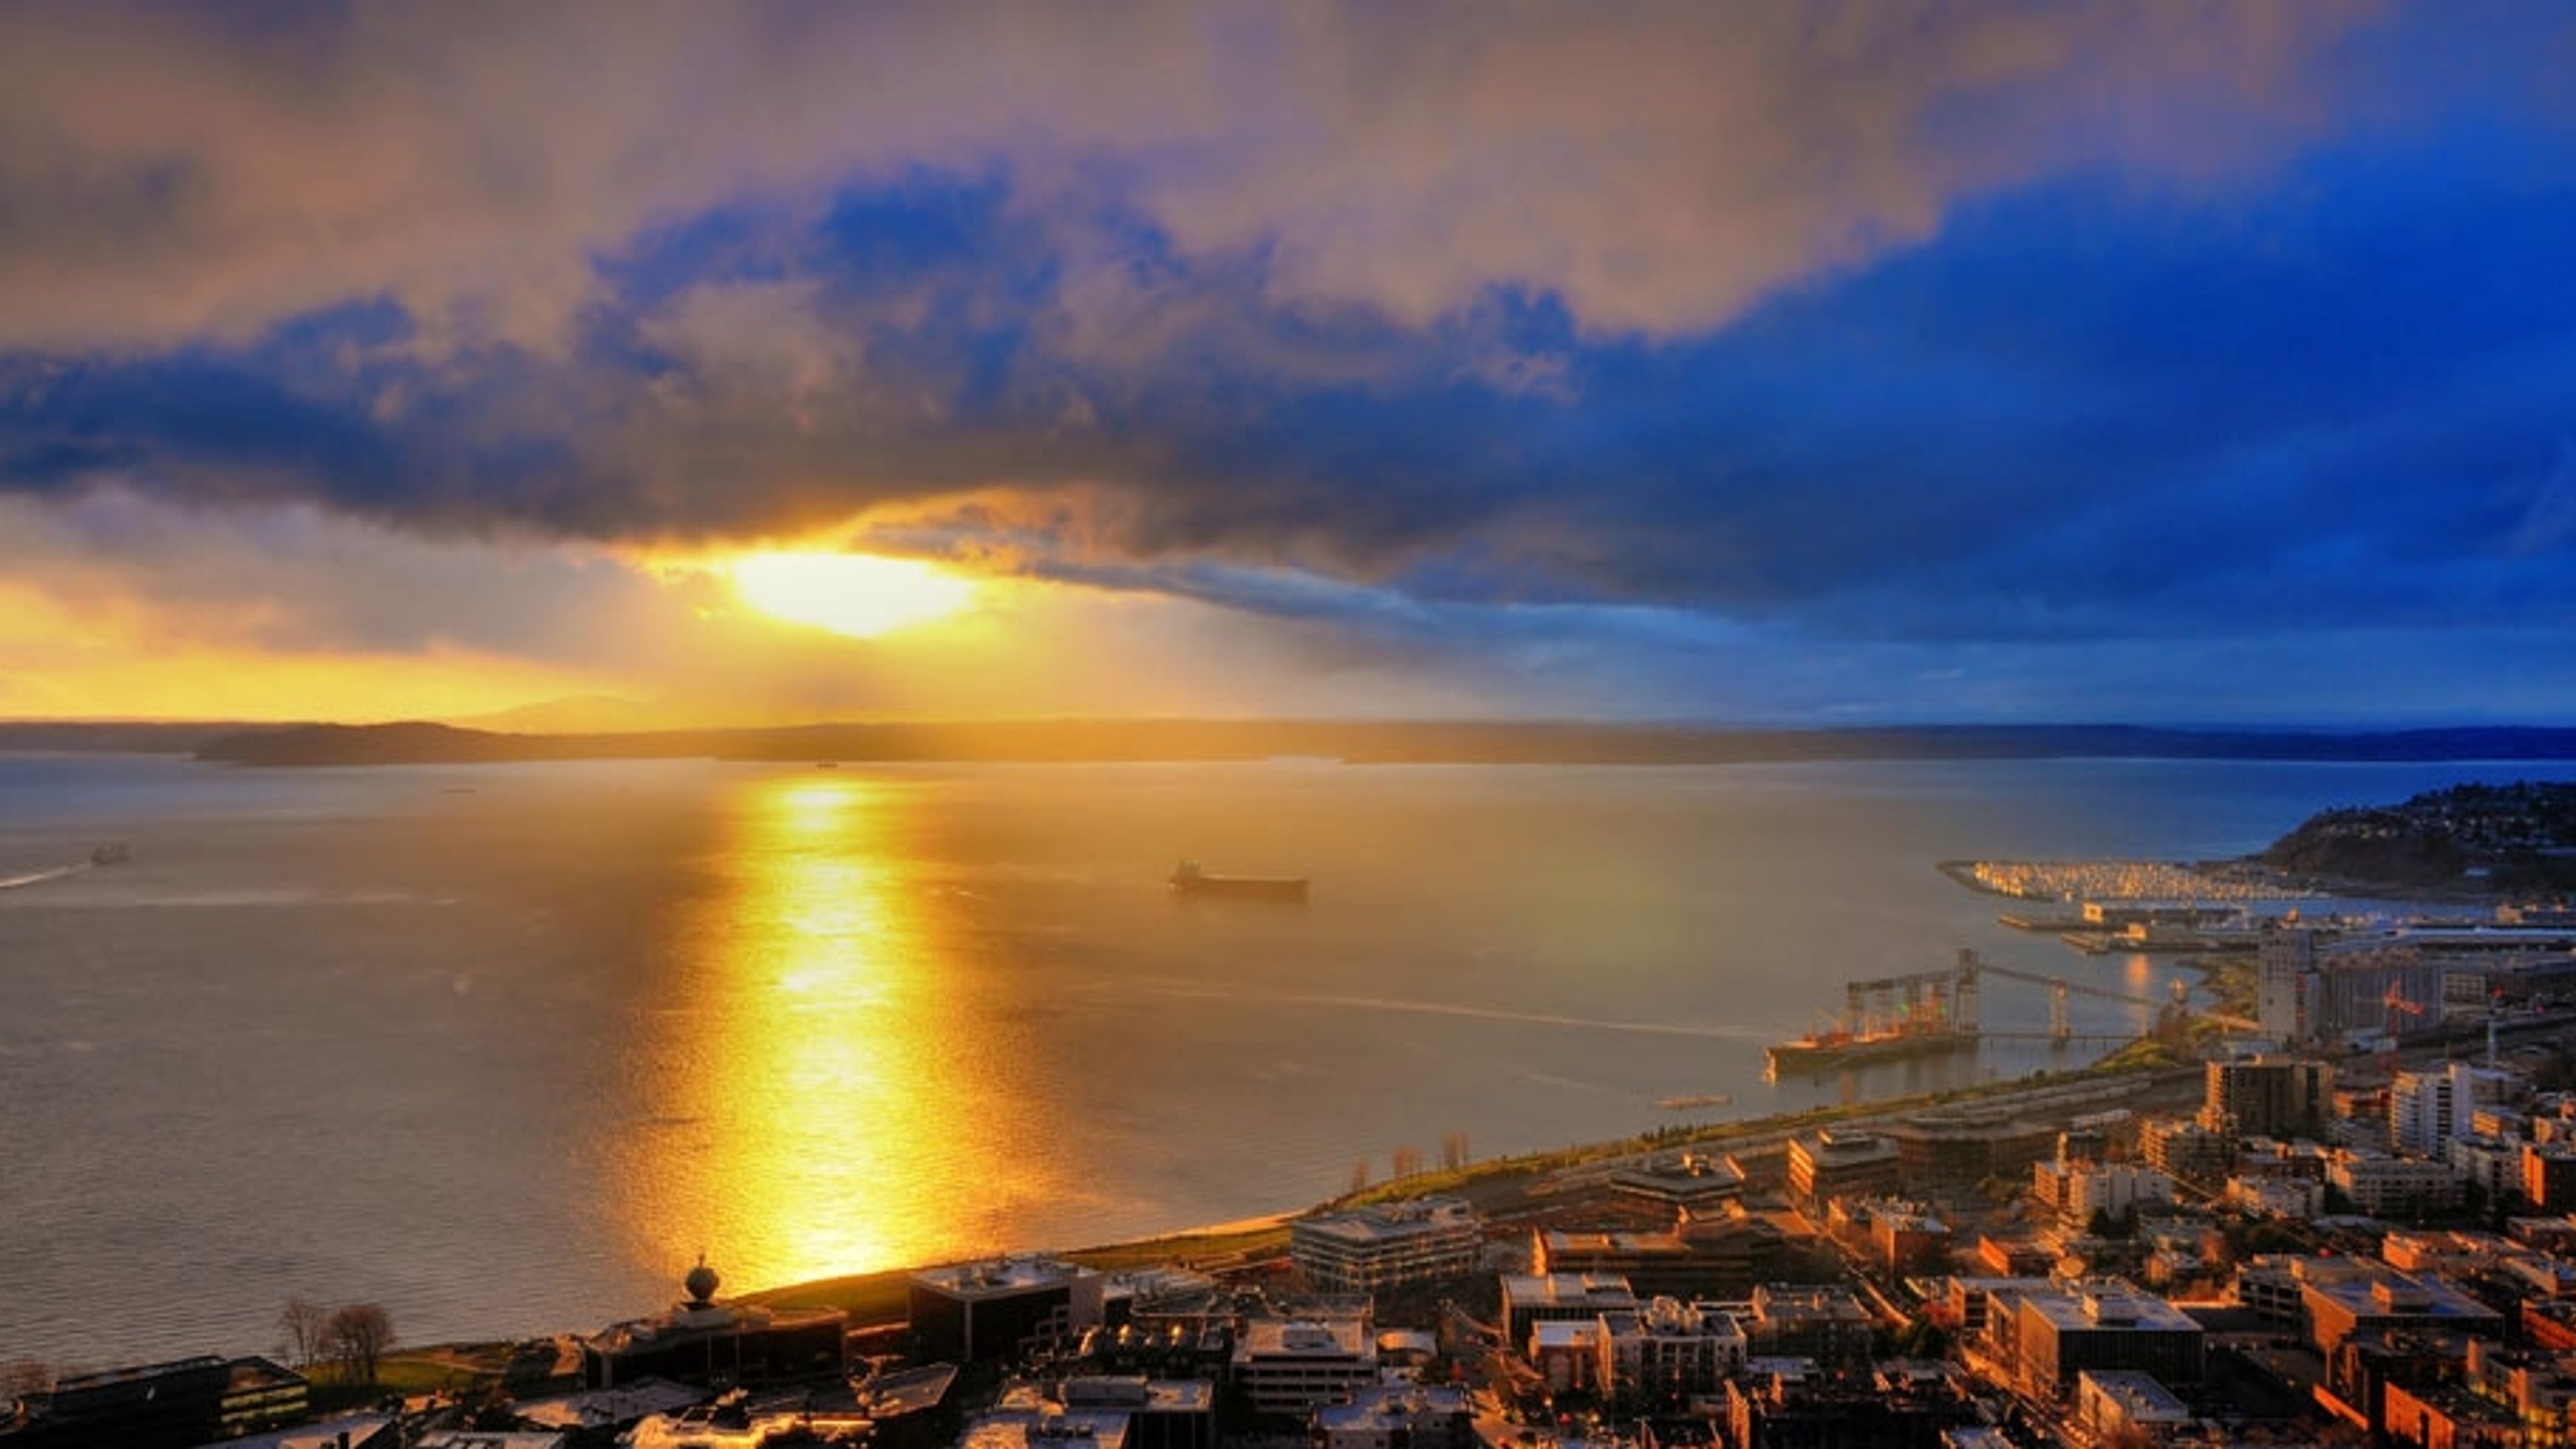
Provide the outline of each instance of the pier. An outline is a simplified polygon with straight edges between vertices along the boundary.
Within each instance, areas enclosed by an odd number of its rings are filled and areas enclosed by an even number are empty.
[[[2171,999],[2162,1001],[2111,988],[1984,962],[1973,950],[1961,950],[1952,968],[1847,982],[1845,1011],[1830,1028],[1770,1048],[1771,1071],[1823,1070],[1975,1048],[1985,1040],[2045,1040],[2061,1046],[2077,1042],[2123,1044],[2146,1036],[2180,1032],[2194,1016],[2240,1032],[2258,1030],[2257,1024],[2240,1017],[2195,1010],[2182,983],[2176,981]],[[1989,976],[2045,987],[2049,993],[2049,1021],[2046,1031],[1992,1032],[1982,1028],[1983,979]],[[2080,996],[2157,1010],[2156,1025],[2147,1032],[2077,1032],[2071,1020],[2072,997]]]

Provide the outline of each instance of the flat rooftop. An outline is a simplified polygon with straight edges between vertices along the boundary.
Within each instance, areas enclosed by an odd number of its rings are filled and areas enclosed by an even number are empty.
[[[1300,1219],[1291,1224],[1292,1239],[1299,1237],[1324,1237],[1356,1245],[1477,1229],[1482,1225],[1471,1204],[1461,1198],[1442,1196],[1378,1205]]]
[[[1054,1259],[1032,1257],[992,1259],[920,1270],[911,1275],[910,1282],[955,1297],[999,1296],[1069,1285],[1075,1280],[1089,1274],[1090,1270]]]
[[[1566,1307],[1582,1309],[1635,1306],[1638,1299],[1626,1277],[1613,1274],[1552,1273],[1529,1275],[1504,1275],[1499,1279],[1503,1300],[1513,1308],[1543,1308]]]
[[[1444,1385],[1408,1385],[1383,1387],[1358,1394],[1352,1402],[1319,1407],[1313,1412],[1318,1427],[1326,1431],[1365,1431],[1377,1428],[1410,1425],[1421,1419],[1460,1416],[1472,1412],[1468,1393],[1463,1387]]]
[[[981,1418],[969,1426],[958,1441],[957,1449],[1070,1449],[1123,1449],[1129,1434],[1129,1418],[1125,1413],[1068,1411],[1060,1414],[999,1413]]]
[[[2357,1317],[2401,1316],[2434,1320],[2492,1320],[2499,1316],[2495,1311],[2437,1276],[2411,1276],[2387,1269],[2338,1278],[2307,1278],[2302,1281],[2306,1292],[2324,1298]]]
[[[2188,1405],[2152,1375],[2134,1370],[2088,1370],[2080,1371],[2079,1380],[2118,1404],[2130,1419],[2144,1423],[2168,1423],[2189,1421],[2193,1415]]]
[[[1236,1357],[1239,1362],[1248,1357],[1357,1356],[1373,1351],[1374,1345],[1367,1326],[1360,1318],[1338,1319],[1256,1319],[1248,1321],[1237,1343]]]
[[[2083,1290],[2022,1294],[2020,1302],[2062,1331],[2202,1332],[2200,1324],[2163,1299],[2143,1292],[2120,1289]]]
[[[1141,1376],[1088,1376],[1066,1379],[1060,1394],[1066,1410],[1135,1413],[1207,1413],[1213,1410],[1215,1384],[1202,1379],[1152,1379]]]

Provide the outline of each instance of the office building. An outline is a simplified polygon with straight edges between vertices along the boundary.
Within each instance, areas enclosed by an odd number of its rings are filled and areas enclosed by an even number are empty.
[[[1290,1259],[1317,1288],[1332,1292],[1371,1293],[1384,1288],[1463,1275],[1476,1268],[1482,1245],[1482,1223],[1469,1203],[1456,1197],[1428,1197],[1296,1220],[1291,1226]]]
[[[1232,1364],[1234,1381],[1254,1413],[1303,1418],[1319,1406],[1349,1400],[1379,1379],[1379,1365],[1374,1339],[1365,1320],[1356,1317],[1291,1319],[1257,1318],[1246,1323],[1236,1342]]]

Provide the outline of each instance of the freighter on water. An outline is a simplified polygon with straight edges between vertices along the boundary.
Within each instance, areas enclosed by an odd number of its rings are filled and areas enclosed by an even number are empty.
[[[1175,895],[1223,897],[1302,903],[1308,898],[1309,882],[1305,877],[1256,877],[1216,875],[1205,872],[1195,862],[1182,861],[1168,879]]]

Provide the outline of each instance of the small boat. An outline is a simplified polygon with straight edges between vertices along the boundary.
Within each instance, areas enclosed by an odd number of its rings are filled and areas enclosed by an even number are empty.
[[[1309,880],[1305,878],[1221,876],[1207,873],[1194,862],[1184,860],[1176,867],[1168,882],[1174,894],[1185,897],[1208,896],[1302,903],[1308,898]]]
[[[1680,1111],[1729,1106],[1732,1101],[1731,1094],[1717,1093],[1668,1096],[1658,1099],[1657,1106],[1667,1110]]]
[[[112,842],[95,847],[90,855],[90,863],[97,866],[106,866],[127,863],[130,859],[130,850],[124,842]]]

